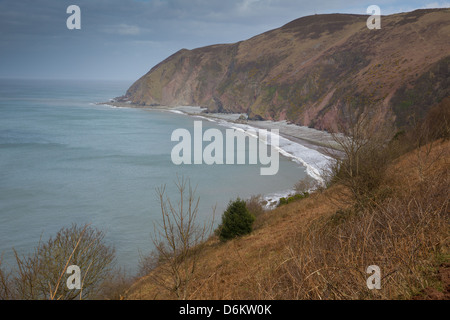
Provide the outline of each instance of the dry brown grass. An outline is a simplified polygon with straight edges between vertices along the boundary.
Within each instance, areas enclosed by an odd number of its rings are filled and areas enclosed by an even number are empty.
[[[383,185],[388,195],[368,209],[356,210],[345,201],[340,201],[341,186],[334,186],[322,192],[314,193],[308,198],[266,212],[258,216],[256,229],[250,235],[223,243],[214,238],[210,238],[199,259],[195,278],[188,299],[409,299],[425,288],[430,287],[439,288],[439,282],[433,278],[439,261],[448,261],[449,218],[448,211],[450,177],[449,154],[450,141],[435,143],[433,149],[421,158],[421,173],[417,169],[417,150],[402,157],[389,167]],[[176,297],[151,282],[151,276],[145,276],[135,283],[127,293],[127,299],[171,299]],[[366,285],[367,277],[366,270],[369,265],[377,265],[381,268],[382,290],[369,290]]]

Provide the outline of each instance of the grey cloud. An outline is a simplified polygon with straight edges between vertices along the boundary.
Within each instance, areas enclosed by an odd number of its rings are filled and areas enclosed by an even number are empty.
[[[39,0],[0,0],[0,77],[19,75],[54,77],[66,76],[95,78],[100,74],[104,77],[122,77],[133,79],[145,73],[151,67],[181,48],[190,49],[211,44],[236,42],[280,26],[302,16],[317,13],[330,13],[334,12],[363,13],[371,1],[363,2],[359,0],[326,0],[322,1],[296,0],[144,0]],[[67,30],[66,25],[67,14],[65,9],[72,4],[77,4],[81,9],[81,30]],[[389,6],[391,11],[405,3],[403,0],[377,0],[377,4]],[[78,70],[88,70],[81,74]]]
[[[129,36],[134,36],[149,33],[151,32],[151,30],[147,28],[143,28],[136,25],[129,24],[123,23],[119,23],[121,24],[106,26],[101,26],[100,31],[105,33]]]

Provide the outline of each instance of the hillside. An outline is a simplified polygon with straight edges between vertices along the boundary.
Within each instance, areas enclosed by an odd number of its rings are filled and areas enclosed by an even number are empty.
[[[219,44],[191,50],[180,50],[157,65],[132,85],[121,99],[140,105],[160,105],[169,106],[192,105],[207,107],[210,112],[247,112],[251,119],[286,120],[296,124],[322,129],[334,129],[338,119],[344,119],[348,113],[366,111],[379,124],[394,125],[398,128],[408,124],[412,119],[423,117],[431,106],[450,94],[450,9],[429,9],[381,17],[381,30],[369,30],[366,26],[367,15],[333,14],[308,16],[293,21],[281,27],[234,44]]]
[[[191,281],[188,299],[243,299],[412,299],[450,299],[448,232],[448,188],[450,181],[449,159],[450,141],[439,141],[412,151],[396,159],[386,170],[375,207],[354,211],[347,200],[345,188],[339,184],[313,194],[308,198],[291,203],[258,215],[253,232],[249,235],[222,243],[215,237],[211,238],[201,252]],[[163,270],[164,265],[160,265],[135,282],[125,295],[126,299],[176,299],[174,292],[160,286],[161,277],[171,279]],[[383,277],[381,290],[368,290],[366,268],[374,264],[379,266]]]

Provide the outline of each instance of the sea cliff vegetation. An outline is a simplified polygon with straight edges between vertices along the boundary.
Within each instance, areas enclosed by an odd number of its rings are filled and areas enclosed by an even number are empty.
[[[38,245],[34,253],[26,257],[17,257],[17,268],[11,271],[0,268],[0,299],[448,299],[450,286],[448,282],[449,262],[448,241],[449,237],[448,190],[450,179],[450,97],[431,109],[423,121],[406,131],[388,133],[373,128],[363,115],[355,118],[345,137],[336,134],[336,140],[346,152],[337,156],[325,174],[326,184],[311,190],[309,182],[296,185],[299,196],[272,210],[265,210],[256,196],[249,199],[232,201],[222,217],[222,224],[215,231],[213,221],[197,221],[198,199],[187,178],[178,180],[179,199],[167,199],[163,187],[159,188],[162,223],[155,225],[153,246],[155,250],[140,261],[140,273],[133,277],[124,276],[113,266],[114,250],[103,242],[103,233],[91,226],[64,228],[56,237]],[[69,264],[81,264],[88,270],[83,279],[83,290],[69,291],[65,285],[65,272]],[[381,290],[369,290],[366,284],[368,266],[378,265],[382,271]],[[222,230],[231,215],[235,215],[232,226],[223,237]]]

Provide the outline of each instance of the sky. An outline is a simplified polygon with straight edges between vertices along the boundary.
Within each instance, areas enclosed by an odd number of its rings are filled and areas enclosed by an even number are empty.
[[[422,8],[450,7],[450,0],[370,0],[315,0],[114,0],[0,0],[0,78],[37,79],[136,80],[147,72],[155,65],[182,48],[190,49],[220,43],[234,43],[281,26],[293,20],[307,15],[333,13],[348,13],[365,14],[369,5],[379,5],[382,15],[411,11]],[[71,5],[77,5],[81,11],[80,29],[68,29],[66,22],[71,15],[66,9]]]

